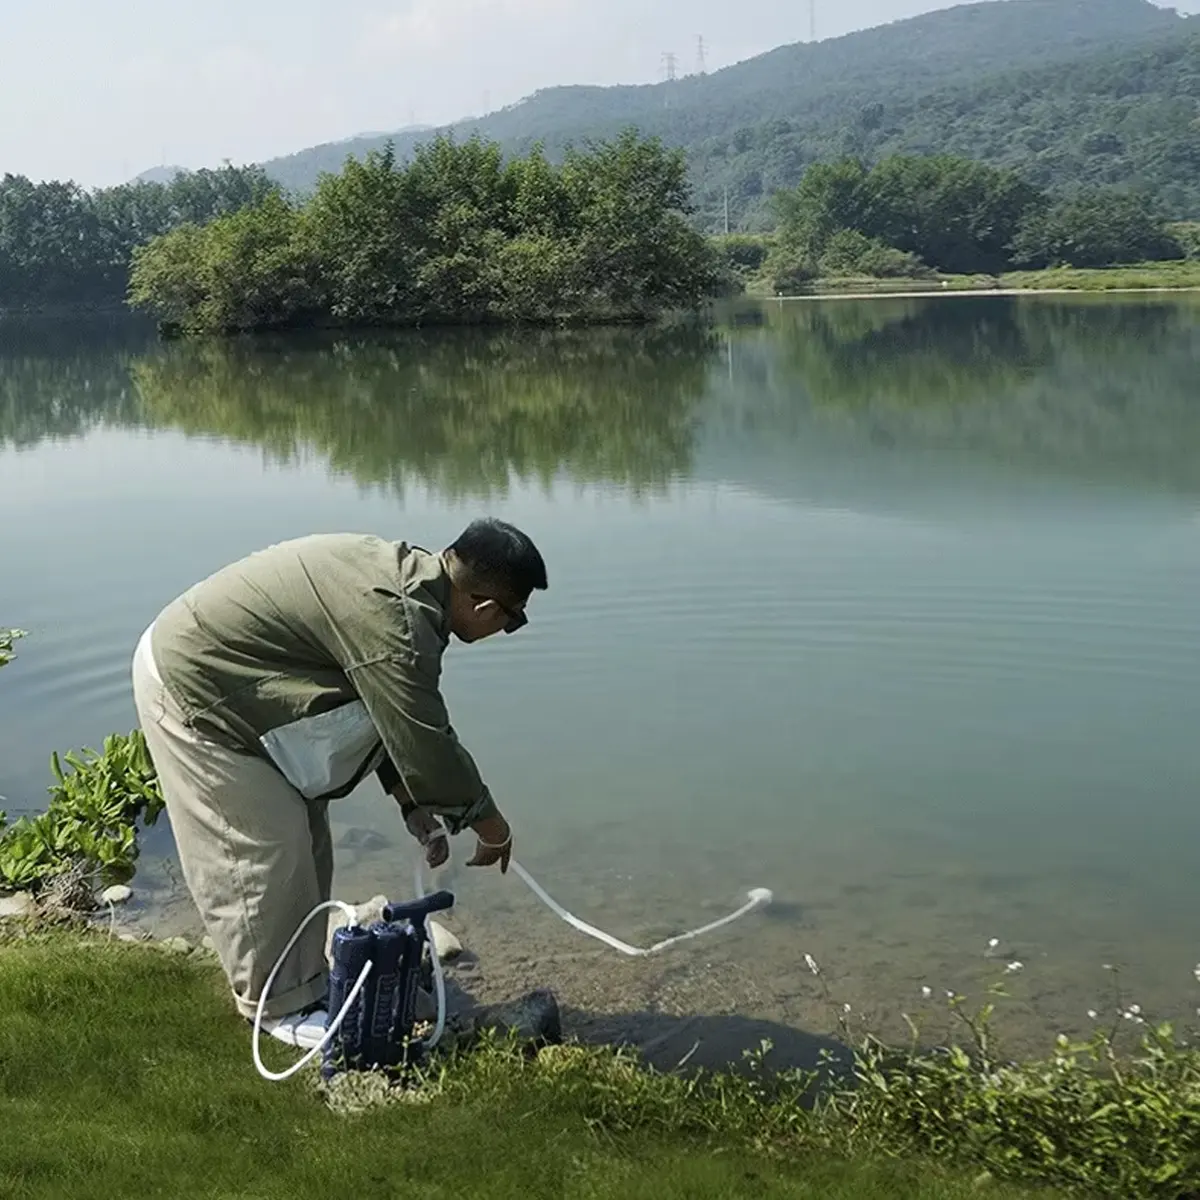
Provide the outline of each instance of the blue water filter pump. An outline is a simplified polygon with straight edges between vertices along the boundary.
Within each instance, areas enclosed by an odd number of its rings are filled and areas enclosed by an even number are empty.
[[[416,1002],[424,949],[431,942],[426,921],[430,914],[452,908],[455,896],[446,890],[413,901],[387,904],[381,919],[366,927],[353,923],[338,929],[333,936],[328,1012],[337,1014],[369,961],[372,966],[363,987],[340,1026],[323,1048],[321,1073],[325,1081],[346,1070],[395,1069],[413,1061],[421,1051],[411,1036],[416,1017]]]

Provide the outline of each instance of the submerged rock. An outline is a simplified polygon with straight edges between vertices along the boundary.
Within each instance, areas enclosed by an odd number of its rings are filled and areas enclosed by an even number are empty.
[[[429,919],[427,923],[434,950],[440,963],[451,962],[463,954],[463,946],[455,934],[435,920]]]
[[[514,1035],[520,1040],[544,1044],[558,1044],[562,1042],[561,1014],[556,997],[549,989],[536,989],[520,999],[490,1006],[481,1010],[475,1020],[476,1029],[492,1029],[503,1036]]]
[[[337,841],[338,848],[362,851],[376,851],[386,849],[391,845],[390,840],[384,835],[373,829],[362,827],[351,827],[345,831]]]
[[[160,944],[164,950],[172,953],[181,954],[189,954],[192,949],[191,944],[183,937],[175,936],[163,940]]]
[[[0,896],[0,920],[30,918],[36,914],[36,904],[31,894],[27,892],[18,892],[11,895]]]

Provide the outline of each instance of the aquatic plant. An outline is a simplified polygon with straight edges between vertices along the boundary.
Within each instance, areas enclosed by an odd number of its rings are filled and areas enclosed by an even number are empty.
[[[50,787],[51,799],[48,810],[34,817],[22,817],[7,828],[5,814],[0,812],[0,889],[27,889],[35,893],[65,873],[80,870],[105,882],[125,881],[133,874],[138,854],[138,822],[153,826],[163,806],[161,791],[141,730],[105,738],[101,754],[85,747],[82,758],[72,750],[61,759],[56,751],[50,761],[56,782]]]
[[[11,661],[15,657],[14,650],[15,641],[27,635],[21,629],[0,627],[0,668]]]

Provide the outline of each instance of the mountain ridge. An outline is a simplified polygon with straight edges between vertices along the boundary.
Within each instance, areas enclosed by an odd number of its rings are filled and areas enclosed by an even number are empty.
[[[698,123],[733,128],[780,116],[795,120],[827,111],[831,102],[854,93],[902,84],[908,92],[968,79],[977,74],[1077,59],[1090,53],[1177,35],[1191,19],[1143,0],[983,0],[892,22],[823,41],[790,43],[704,75],[690,75],[669,83],[622,84],[609,87],[568,84],[539,89],[526,98],[481,117],[466,118],[425,130],[325,143],[262,162],[263,168],[283,185],[300,192],[312,186],[320,171],[338,171],[349,153],[357,158],[392,141],[400,158],[409,156],[417,144],[440,132],[469,137],[474,132],[519,153],[540,140],[556,153],[568,142],[611,135],[629,123],[676,146],[697,141]]]
[[[311,190],[322,172],[338,172],[346,161],[392,144],[401,162],[434,136],[484,137],[509,154],[524,154],[539,144],[554,161],[570,146],[615,136],[629,126],[687,151],[698,224],[714,232],[723,228],[727,198],[732,228],[768,228],[770,193],[795,185],[809,164],[837,157],[948,151],[1020,169],[1041,186],[1062,189],[1081,181],[1157,189],[1173,217],[1200,216],[1200,16],[1189,17],[1144,0],[977,0],[814,43],[794,42],[702,75],[688,75],[672,82],[607,86],[568,84],[545,88],[491,113],[446,124],[347,137],[260,162],[267,175],[297,196]]]

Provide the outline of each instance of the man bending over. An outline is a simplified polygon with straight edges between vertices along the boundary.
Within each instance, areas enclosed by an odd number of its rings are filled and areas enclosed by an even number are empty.
[[[513,836],[470,756],[455,735],[439,687],[441,660],[451,635],[468,644],[523,627],[531,591],[547,589],[546,567],[532,540],[510,524],[491,519],[474,522],[441,554],[364,534],[313,535],[277,544],[223,568],[170,603],[143,634],[133,660],[133,687],[139,721],[158,774],[184,877],[230,984],[238,1011],[252,1020],[267,976],[302,919],[330,896],[334,863],[327,808],[373,772],[399,802],[409,830],[424,846],[431,867],[448,858],[448,836],[470,828],[478,839],[469,866],[509,865]],[[325,923],[315,920],[288,956],[265,1008],[264,1028],[288,1044],[314,1046],[325,1029],[328,976]]]

